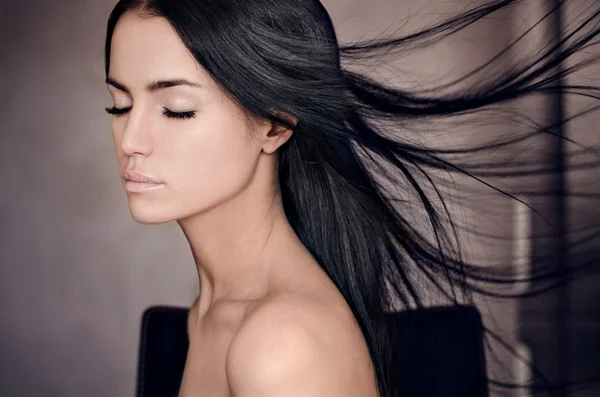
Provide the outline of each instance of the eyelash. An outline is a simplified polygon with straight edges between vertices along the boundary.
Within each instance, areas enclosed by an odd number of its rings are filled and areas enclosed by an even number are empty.
[[[195,117],[196,113],[195,111],[179,112],[173,112],[166,108],[164,108],[163,114],[169,118],[178,119],[187,119]],[[132,107],[120,108],[115,107],[109,108],[108,107],[104,109],[108,113],[117,117],[122,115],[128,112]]]

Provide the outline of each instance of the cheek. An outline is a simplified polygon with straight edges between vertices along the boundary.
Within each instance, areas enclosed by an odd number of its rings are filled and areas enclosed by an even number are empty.
[[[173,187],[185,202],[189,200],[195,203],[210,204],[229,198],[244,188],[250,181],[254,171],[260,149],[247,135],[246,128],[244,124],[231,117],[221,117],[202,118],[197,122],[190,122],[189,128],[179,131],[177,139],[172,139],[170,152],[173,156],[166,164],[170,164],[168,173],[173,182]],[[201,112],[197,117],[203,117]]]

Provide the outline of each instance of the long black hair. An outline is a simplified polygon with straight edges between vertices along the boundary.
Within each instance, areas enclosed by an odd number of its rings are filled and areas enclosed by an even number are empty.
[[[598,87],[562,84],[562,78],[595,60],[590,58],[565,68],[560,67],[575,54],[586,53],[599,34],[600,8],[595,10],[569,34],[530,59],[499,73],[492,74],[494,61],[513,47],[518,40],[489,62],[451,84],[439,87],[440,95],[427,89],[406,91],[380,82],[343,64],[401,55],[431,44],[505,8],[516,5],[524,0],[493,0],[417,33],[399,37],[383,37],[340,47],[331,18],[319,0],[120,0],[109,17],[105,51],[106,77],[109,73],[111,38],[118,19],[126,10],[135,10],[148,17],[163,17],[171,24],[191,54],[230,97],[249,113],[293,129],[293,135],[278,151],[278,181],[286,216],[299,238],[343,294],[363,331],[374,365],[381,397],[398,396],[391,363],[390,348],[392,342],[385,318],[390,311],[425,306],[432,289],[448,301],[456,304],[473,300],[473,293],[490,296],[507,297],[536,294],[560,284],[587,266],[558,272],[549,266],[536,268],[529,277],[516,279],[484,264],[466,260],[459,244],[460,234],[471,229],[454,221],[445,193],[454,186],[447,176],[466,176],[528,206],[537,193],[527,189],[515,192],[497,188],[490,181],[563,173],[565,168],[544,165],[532,158],[513,162],[494,162],[484,153],[497,153],[499,149],[510,150],[537,135],[558,136],[560,141],[567,139],[556,132],[568,120],[556,120],[540,125],[522,114],[520,118],[531,130],[485,143],[463,148],[434,148],[422,143],[415,134],[421,124],[435,129],[436,123],[455,117],[485,115],[507,102],[537,94],[569,94],[597,99]],[[521,294],[497,291],[496,285],[520,283],[546,279],[546,286]],[[459,84],[487,70],[488,79],[461,89]],[[577,164],[580,168],[596,166],[596,161]],[[567,194],[564,189],[554,193],[562,197]],[[553,7],[544,18],[560,10]]]

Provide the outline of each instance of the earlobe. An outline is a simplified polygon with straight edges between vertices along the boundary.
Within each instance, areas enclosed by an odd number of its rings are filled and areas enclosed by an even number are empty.
[[[266,139],[264,143],[263,150],[267,153],[273,153],[289,139],[293,133],[293,131],[285,126],[281,125],[271,122],[271,127],[267,134]],[[295,117],[288,115],[282,113],[277,111],[274,111],[278,116],[290,122],[295,126],[298,121]]]
[[[280,147],[287,142],[292,135],[293,131],[284,126],[273,124],[273,128],[268,132],[267,137],[263,145],[263,151],[270,154],[276,151]]]

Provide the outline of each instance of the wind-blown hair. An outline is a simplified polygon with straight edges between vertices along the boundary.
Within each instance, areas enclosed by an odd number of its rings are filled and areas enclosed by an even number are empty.
[[[486,178],[529,176],[561,172],[529,162],[514,164],[475,161],[475,155],[488,150],[509,149],[536,134],[552,134],[557,125],[536,125],[529,134],[508,137],[490,144],[457,149],[434,149],[387,130],[382,121],[409,129],[419,121],[434,121],[488,111],[496,105],[534,94],[567,93],[597,98],[597,87],[560,85],[560,79],[585,64],[560,69],[562,62],[592,45],[598,35],[599,9],[567,38],[541,55],[483,83],[436,96],[425,90],[409,93],[347,68],[341,63],[395,55],[421,48],[522,0],[491,1],[411,36],[377,39],[340,47],[329,14],[319,0],[120,0],[109,17],[106,41],[105,65],[108,78],[112,33],[119,18],[126,10],[135,10],[145,16],[166,18],[198,62],[234,101],[249,113],[293,129],[292,137],[278,149],[278,180],[286,216],[298,236],[344,296],[362,329],[373,361],[381,397],[399,396],[390,355],[391,337],[386,325],[386,314],[400,307],[408,309],[424,306],[432,288],[452,304],[471,300],[473,294],[512,297],[519,294],[501,294],[485,286],[546,279],[549,289],[574,274],[539,268],[527,279],[518,279],[465,259],[458,244],[461,227],[454,222],[442,191],[450,187],[440,179],[441,174],[466,176],[491,186]],[[417,201],[427,221],[415,222],[411,216]],[[507,195],[528,205],[522,197],[497,189]],[[403,191],[396,197],[390,186]]]

